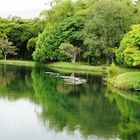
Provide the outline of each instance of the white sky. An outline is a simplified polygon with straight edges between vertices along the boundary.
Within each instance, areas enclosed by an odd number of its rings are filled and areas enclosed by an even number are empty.
[[[21,16],[21,17],[25,18],[28,17],[26,18],[32,17],[30,18],[37,16],[38,16],[38,14],[42,11],[40,10],[46,9],[49,7],[44,3],[46,3],[50,0],[0,0],[0,16],[3,17],[8,17],[6,16],[11,15]]]

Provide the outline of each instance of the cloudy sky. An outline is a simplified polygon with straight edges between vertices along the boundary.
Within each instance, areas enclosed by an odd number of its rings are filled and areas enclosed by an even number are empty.
[[[44,9],[46,9],[49,7],[44,3],[46,3],[50,0],[0,0],[0,17],[9,17],[7,16],[12,15],[21,16],[23,18],[32,18],[38,16],[40,12]]]

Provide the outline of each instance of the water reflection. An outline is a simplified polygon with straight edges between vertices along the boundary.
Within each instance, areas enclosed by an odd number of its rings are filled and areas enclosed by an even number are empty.
[[[118,123],[119,118],[114,116],[113,112],[117,112],[117,108],[110,105],[107,98],[104,98],[103,94],[105,90],[104,86],[103,86],[101,77],[96,77],[95,75],[95,79],[88,81],[90,82],[79,86],[64,85],[66,84],[61,80],[57,78],[48,76],[49,75],[44,75],[41,71],[40,73],[35,70],[32,73],[33,81],[36,93],[39,97],[41,105],[43,109],[41,116],[44,122],[49,119],[50,127],[52,128],[57,130],[55,131],[62,131],[66,126],[69,131],[73,131],[78,127],[83,135],[86,136],[94,134],[103,137],[101,136],[109,137],[107,136],[112,136],[117,133],[117,127],[111,124],[116,124],[117,121]],[[95,84],[95,83],[100,81],[100,84]],[[110,116],[107,115],[110,114]],[[35,88],[38,87],[37,89]],[[112,112],[111,114],[109,113]]]
[[[34,132],[41,134],[39,139],[42,140],[46,138],[49,139],[53,139],[57,135],[59,139],[110,139],[114,139],[118,138],[123,139],[140,139],[140,111],[139,106],[140,102],[140,98],[138,94],[127,94],[113,89],[109,87],[107,88],[103,83],[102,76],[98,76],[82,75],[76,74],[75,77],[80,77],[87,80],[87,82],[81,85],[72,85],[66,84],[63,79],[49,75],[45,74],[45,70],[37,68],[29,68],[10,66],[2,67],[4,66],[0,65],[0,102],[0,112],[3,113],[1,110],[6,110],[5,106],[1,106],[2,102],[6,104],[13,102],[15,104],[13,108],[17,108],[21,105],[15,103],[20,101],[21,101],[24,109],[24,103],[26,111],[26,105],[28,102],[28,108],[32,108],[32,111],[27,111],[28,115],[32,115],[25,121],[30,121],[34,120],[34,125],[30,126]],[[31,133],[29,137],[36,140],[38,138]],[[21,119],[21,115],[17,115],[19,112],[14,111],[14,115]],[[21,128],[20,130],[16,132],[20,134]],[[39,126],[43,123],[42,127]],[[8,112],[11,114],[13,112]],[[2,128],[0,126],[0,131]]]
[[[121,139],[138,140],[140,139],[140,107],[139,109],[140,103],[140,98],[139,94],[134,92],[132,93],[127,93],[122,91],[120,92],[119,90],[111,88],[107,90],[106,95],[109,98],[110,102],[115,102],[121,114],[121,119],[118,125]]]

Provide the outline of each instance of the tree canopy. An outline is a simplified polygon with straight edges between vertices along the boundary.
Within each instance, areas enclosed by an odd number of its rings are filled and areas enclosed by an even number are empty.
[[[37,42],[36,48],[34,53],[33,54],[33,59],[37,61],[44,62],[47,60],[62,60],[61,56],[58,49],[61,43],[66,43],[68,42],[72,44],[80,47],[82,45],[83,35],[82,31],[84,23],[83,25],[84,20],[80,17],[71,17],[66,19],[63,22],[56,25],[50,27],[46,27],[46,28],[43,32],[43,33],[39,35]]]
[[[99,58],[110,59],[115,55],[113,55],[114,51],[113,48],[116,49],[114,48],[118,47],[120,42],[123,37],[124,34],[129,30],[130,24],[130,18],[129,7],[122,2],[118,1],[106,0],[100,0],[94,5],[93,10],[91,14],[90,19],[87,21],[84,29],[85,33],[85,37],[84,42],[86,46],[85,57],[95,58]]]
[[[50,9],[43,10],[40,14],[40,16],[33,19],[23,19],[17,16],[10,16],[6,19],[0,17],[0,39],[8,39],[18,50],[16,58],[21,59],[32,59],[36,61],[42,62],[51,61],[69,61],[65,55],[61,53],[59,48],[62,43],[69,44],[82,50],[78,55],[77,60],[87,62],[93,64],[110,63],[115,60],[115,51],[119,48],[121,40],[122,40],[125,34],[129,31],[131,26],[135,24],[140,24],[140,17],[139,19],[140,11],[140,2],[134,3],[130,0],[49,0]],[[117,55],[117,60],[124,58],[120,57],[119,59]]]
[[[127,33],[122,40],[119,48],[116,53],[117,61],[121,64],[125,64],[129,66],[138,67],[140,67],[140,24],[132,26],[132,30]]]

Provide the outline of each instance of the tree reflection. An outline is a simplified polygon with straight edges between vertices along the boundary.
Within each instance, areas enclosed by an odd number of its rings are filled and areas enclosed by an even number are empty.
[[[35,93],[36,96],[39,101],[38,101],[41,105],[43,110],[40,116],[44,123],[49,120],[49,124],[51,128],[56,130],[57,131],[62,131],[66,127],[69,131],[73,131],[79,128],[81,132],[84,136],[93,135],[103,136],[106,137],[111,137],[118,134],[117,133],[118,129],[117,130],[116,124],[119,120],[119,116],[115,114],[119,114],[118,110],[114,103],[113,107],[109,103],[107,98],[104,98],[103,94],[105,91],[105,89],[102,83],[102,79],[100,76],[93,78],[92,82],[77,86],[69,85],[65,85],[64,81],[58,78],[47,75],[46,75],[42,72],[36,69],[34,69],[32,73],[33,85],[34,85]]]
[[[123,139],[134,140],[139,140],[140,138],[140,107],[139,109],[140,103],[140,98],[138,94],[133,92],[134,93],[128,93],[121,91],[120,91],[116,89],[111,88],[107,90],[106,95],[112,103],[113,100],[116,104],[121,114],[121,119],[118,125],[120,133],[120,138]]]
[[[21,67],[6,66],[6,68],[5,70],[5,66],[1,65],[0,66],[0,97],[3,98],[8,98],[10,100],[17,100],[21,98],[25,98],[33,100],[32,97],[33,97],[33,93],[34,93],[33,89],[31,85],[28,84],[33,82],[32,81],[32,80],[30,76],[31,70],[28,70],[28,68],[24,68],[24,69]]]

